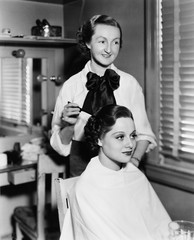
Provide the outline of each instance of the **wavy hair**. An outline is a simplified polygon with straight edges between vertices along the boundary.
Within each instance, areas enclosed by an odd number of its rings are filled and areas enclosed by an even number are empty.
[[[87,123],[84,128],[85,134],[85,139],[90,148],[92,152],[97,152],[99,151],[98,140],[102,138],[106,133],[110,131],[118,118],[123,118],[121,117],[127,118],[131,118],[133,121],[133,116],[130,110],[124,106],[114,105],[111,104],[104,107],[103,107],[92,116],[89,118]]]

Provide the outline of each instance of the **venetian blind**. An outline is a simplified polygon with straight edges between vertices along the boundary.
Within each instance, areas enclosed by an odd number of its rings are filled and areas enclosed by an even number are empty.
[[[194,161],[194,83],[194,0],[162,0],[161,17],[162,15],[162,29],[161,68],[160,95],[160,124],[161,122],[160,131],[160,153],[167,157],[184,160]]]
[[[32,62],[28,59],[20,58],[2,58],[1,63],[1,75],[0,82],[1,86],[0,109],[0,116],[1,122],[5,122],[10,124],[21,125],[29,125],[31,122],[31,85],[30,87],[31,79],[31,66]]]

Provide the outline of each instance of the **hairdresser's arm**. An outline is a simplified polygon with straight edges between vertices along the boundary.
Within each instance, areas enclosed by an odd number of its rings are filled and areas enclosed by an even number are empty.
[[[148,147],[149,143],[147,140],[139,140],[141,141],[137,141],[137,145],[134,153],[131,159],[131,161],[134,165],[138,167],[140,163],[142,158],[146,151]]]
[[[72,97],[67,94],[70,93],[66,91],[67,87],[63,88],[62,88],[57,99],[53,116],[52,123],[52,127],[50,143],[53,148],[56,151],[61,155],[68,156],[70,152],[71,145],[71,141],[74,134],[74,126],[77,120],[76,114],[77,115],[78,115],[80,110],[81,109],[77,107],[77,104],[69,103],[68,102],[70,98]],[[64,103],[66,103],[65,107]]]
[[[152,130],[148,118],[145,106],[145,101],[142,89],[138,83],[137,83],[132,96],[132,101],[130,109],[132,111],[136,128],[137,135],[137,156],[141,159],[145,152],[148,152],[153,149],[157,146],[156,138],[155,135]],[[146,151],[145,147],[147,147]]]
[[[61,142],[62,144],[67,145],[71,142],[74,132],[74,125],[71,125],[67,126],[61,129],[59,133],[59,138],[60,136]]]

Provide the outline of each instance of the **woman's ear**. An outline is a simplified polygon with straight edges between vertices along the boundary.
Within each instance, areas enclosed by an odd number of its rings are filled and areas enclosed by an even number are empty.
[[[99,138],[98,141],[98,146],[102,147],[100,146],[102,146],[102,142]]]
[[[86,43],[87,48],[90,49],[91,49],[90,43]]]

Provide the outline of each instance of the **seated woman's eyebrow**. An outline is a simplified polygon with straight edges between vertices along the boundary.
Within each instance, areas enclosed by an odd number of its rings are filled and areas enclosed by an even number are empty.
[[[136,134],[136,130],[134,130],[131,134],[131,135]]]

